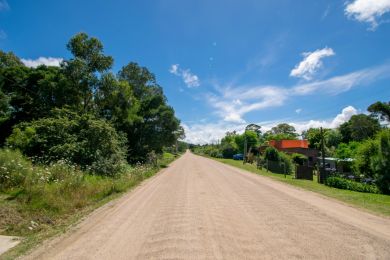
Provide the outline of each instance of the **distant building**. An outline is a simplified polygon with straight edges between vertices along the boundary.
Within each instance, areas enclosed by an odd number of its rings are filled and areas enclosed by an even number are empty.
[[[299,153],[297,154],[302,154],[308,157],[308,161],[310,165],[312,165],[316,162],[316,158],[319,156],[319,152],[317,149],[309,148],[309,144],[308,140],[272,140],[268,142],[269,146],[271,146],[280,151],[284,152],[288,154]]]

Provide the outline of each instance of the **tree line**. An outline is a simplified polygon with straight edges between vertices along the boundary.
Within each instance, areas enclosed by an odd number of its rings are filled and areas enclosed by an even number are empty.
[[[244,153],[244,140],[246,139],[248,144],[247,149],[259,147],[261,145],[266,145],[269,140],[295,140],[299,138],[308,140],[310,148],[321,150],[322,138],[324,141],[324,146],[325,156],[341,159],[351,158],[352,162],[350,166],[351,173],[355,175],[356,179],[369,179],[373,181],[383,193],[390,193],[390,130],[387,126],[390,122],[390,102],[379,102],[379,101],[367,107],[369,114],[360,114],[354,115],[347,121],[335,129],[323,128],[311,128],[302,132],[300,136],[294,127],[288,124],[284,123],[279,124],[264,133],[260,131],[246,131],[240,135],[236,132],[227,132],[218,144],[209,144],[205,145],[191,146],[194,151],[215,157],[232,158],[234,154],[240,153]],[[288,164],[302,160],[302,157],[295,154],[292,157],[282,153],[279,153],[284,162]],[[267,151],[266,155],[273,153],[275,155],[275,151]]]
[[[162,88],[157,82],[155,75],[146,68],[131,62],[121,68],[117,74],[112,71],[114,59],[103,52],[103,45],[99,40],[84,33],[79,33],[72,37],[66,45],[71,54],[71,58],[63,61],[59,67],[41,65],[36,68],[26,67],[18,57],[11,52],[0,51],[0,141],[1,146],[20,150],[24,154],[40,162],[48,163],[62,159],[105,175],[115,174],[123,163],[146,162],[150,153],[162,153],[164,147],[172,146],[184,133],[172,107],[168,104]]]

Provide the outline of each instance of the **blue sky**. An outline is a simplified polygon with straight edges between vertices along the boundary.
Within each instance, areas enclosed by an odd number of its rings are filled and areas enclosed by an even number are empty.
[[[114,56],[114,73],[131,60],[147,67],[154,73],[187,132],[187,140],[196,143],[214,142],[221,138],[226,131],[236,130],[241,131],[249,123],[259,123],[265,130],[280,122],[291,123],[300,131],[312,126],[336,127],[356,113],[366,112],[367,106],[376,101],[390,101],[390,0],[291,1],[287,0],[260,1],[252,0],[214,0],[182,1],[178,0],[130,1],[121,0],[113,1],[53,1],[0,0],[0,49],[13,52],[23,59],[27,65],[47,64],[56,65],[60,59],[71,56],[64,46],[71,36],[79,32],[85,32],[100,39],[105,47],[105,53]]]

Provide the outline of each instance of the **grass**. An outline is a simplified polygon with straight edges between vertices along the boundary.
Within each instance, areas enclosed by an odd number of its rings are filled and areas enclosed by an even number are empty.
[[[244,164],[240,161],[229,159],[211,158],[213,159],[226,164],[249,171],[250,172],[271,178],[275,180],[307,190],[314,192],[336,199],[378,215],[389,217],[390,215],[390,195],[366,193],[359,192],[334,188],[317,183],[315,175],[315,181],[295,179],[292,175],[285,176],[282,174],[277,174],[257,169],[255,165],[248,164]]]
[[[158,167],[140,165],[133,167],[128,166],[125,172],[116,177],[105,177],[87,174],[77,169],[64,165],[57,165],[45,167],[41,166],[32,166],[25,158],[14,153],[2,153],[2,166],[7,168],[10,176],[17,176],[13,179],[8,177],[8,180],[15,182],[19,177],[17,173],[28,174],[22,185],[16,186],[9,185],[10,188],[0,190],[0,234],[24,237],[19,245],[0,256],[0,259],[13,259],[27,252],[45,240],[64,232],[73,224],[77,223],[82,217],[111,200],[118,197],[167,166],[171,162],[177,158],[174,154],[164,153],[162,157],[158,159]],[[8,158],[12,155],[12,159]]]

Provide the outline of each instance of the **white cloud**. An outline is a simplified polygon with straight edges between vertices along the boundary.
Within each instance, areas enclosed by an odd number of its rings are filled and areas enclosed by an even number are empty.
[[[216,143],[224,137],[227,131],[235,131],[239,133],[243,132],[246,126],[246,123],[237,122],[235,123],[223,121],[220,121],[215,123],[201,123],[190,125],[182,123],[184,129],[186,134],[186,138],[185,141],[190,143],[197,144]],[[341,113],[330,119],[322,120],[315,119],[307,121],[295,121],[277,120],[270,122],[257,122],[256,124],[260,125],[262,132],[268,131],[269,130],[280,123],[287,123],[293,126],[299,134],[306,130],[310,128],[317,128],[321,127],[330,128],[336,128],[350,119],[352,115],[358,114],[358,112],[353,106],[348,106],[341,110]]]
[[[332,56],[336,53],[330,48],[327,47],[322,49],[317,49],[316,51],[312,52],[307,52],[303,53],[304,59],[298,64],[295,67],[290,73],[290,76],[303,78],[307,80],[308,80],[312,79],[313,75],[321,68],[323,64],[321,60],[326,57]]]
[[[184,128],[186,136],[185,141],[189,143],[198,144],[217,143],[220,139],[224,137],[227,131],[235,131],[233,130],[243,131],[246,125],[244,124],[235,124],[223,122],[218,122],[214,123],[206,123],[202,124],[202,123],[197,124],[189,125],[182,123],[182,127]]]
[[[172,64],[170,69],[169,72],[175,75],[180,75],[178,71],[179,67],[179,64]]]
[[[181,69],[179,66],[179,64],[172,64],[169,70],[170,74],[171,73],[177,76],[183,77],[182,78],[184,82],[188,88],[192,88],[200,86],[200,81],[198,76],[194,74],[193,75],[189,69]]]
[[[301,110],[303,109],[299,108],[294,111],[298,114],[299,114],[303,111]]]
[[[21,59],[21,60],[27,67],[31,67],[35,68],[41,65],[52,66],[56,66],[56,67],[60,66],[60,65],[63,60],[63,58],[44,57],[39,57],[39,58],[34,60],[30,59]]]
[[[347,4],[345,9],[345,13],[348,17],[356,20],[360,22],[365,22],[371,25],[370,29],[375,30],[380,23],[380,19],[385,13],[390,12],[390,0],[355,0]]]
[[[246,121],[241,117],[249,112],[282,105],[287,97],[284,89],[278,87],[268,86],[256,86],[254,87],[242,87],[219,89],[220,95],[210,95],[206,98],[211,106],[217,109],[216,113],[223,118],[225,122],[243,123]]]
[[[311,94],[320,93],[333,94],[333,95],[348,91],[354,86],[368,84],[376,80],[389,76],[390,70],[390,64],[387,64],[375,67],[361,70],[340,76],[336,76],[326,80],[319,81],[298,85],[292,88],[293,95],[307,95]]]
[[[10,8],[8,2],[5,0],[0,0],[0,11],[8,11]]]
[[[332,121],[330,125],[331,128],[336,128],[345,122],[346,122],[354,115],[358,114],[358,111],[352,106],[348,106],[343,109],[341,113],[336,116]]]
[[[356,86],[368,84],[381,79],[390,77],[390,64],[383,65],[358,71],[324,80],[309,83],[305,83],[289,88],[281,86],[247,86],[233,87],[231,86],[225,87],[216,86],[217,93],[207,95],[206,98],[210,106],[214,108],[215,112],[220,118],[226,122],[235,123],[245,123],[244,115],[250,112],[261,110],[269,108],[282,106],[288,100],[293,97],[299,96],[316,95],[336,95],[340,93],[345,92]],[[299,109],[294,112],[299,113]]]

